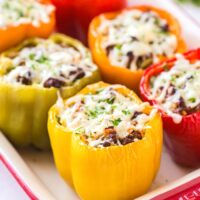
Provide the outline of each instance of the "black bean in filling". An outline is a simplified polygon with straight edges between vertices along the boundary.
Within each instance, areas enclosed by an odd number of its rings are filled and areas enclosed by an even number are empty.
[[[156,92],[157,95],[159,95],[162,91],[164,88],[163,86],[160,86]]]
[[[195,107],[194,108],[188,107],[186,105],[183,98],[181,97],[180,96],[179,101],[177,105],[177,112],[183,115],[192,114],[192,113],[200,111],[200,104],[199,104]]]
[[[111,143],[106,141],[106,142],[103,143],[103,147],[106,147],[111,146]]]
[[[152,17],[151,13],[149,12],[151,11],[146,10],[148,11],[146,11],[143,13],[148,15],[148,14],[150,15],[145,18],[145,22],[148,22]]]
[[[139,41],[137,37],[133,36],[131,36],[132,41]]]
[[[74,81],[75,81],[84,77],[85,75],[85,71],[84,73],[83,69],[79,68],[77,68],[76,73],[74,74],[76,74],[73,80]]]
[[[32,83],[31,79],[27,77],[23,76],[17,76],[17,80],[16,78],[17,82],[18,82],[24,85],[31,85]]]
[[[134,142],[135,139],[141,140],[142,139],[142,135],[139,131],[133,130],[124,138],[121,138],[117,137],[117,134],[115,128],[114,130],[114,126],[110,126],[110,127],[105,128],[105,135],[104,140],[106,140],[102,145],[105,147],[111,146],[113,144],[118,144],[118,140],[122,145],[130,144],[128,143]]]
[[[132,117],[131,116],[131,120],[135,119],[138,115],[143,114],[141,112],[135,111]]]
[[[187,76],[187,80],[191,80],[195,77],[192,75],[188,77]]]
[[[129,51],[127,54],[128,60],[127,64],[127,68],[130,69],[132,61],[134,60],[134,56],[133,52]]]
[[[44,82],[44,87],[47,88],[53,87],[58,88],[62,88],[60,87],[65,86],[65,82],[62,81],[55,78],[51,78],[53,77],[49,78]]]
[[[25,48],[33,48],[37,46],[39,44],[35,42],[30,42],[23,47]]]
[[[77,73],[77,71],[75,70],[73,70],[69,72],[69,75],[73,75]]]
[[[168,32],[169,30],[169,25],[166,23],[160,27],[163,32]]]
[[[176,89],[173,84],[170,84],[170,85],[167,90],[165,98],[166,97],[167,98],[168,97],[174,94],[175,94],[176,90]]]
[[[195,107],[194,108],[188,107],[187,107],[183,97],[180,97],[178,101],[179,102],[174,103],[172,109],[174,112],[179,114],[182,115],[192,114],[192,113],[200,111],[200,104],[199,104]],[[170,85],[167,90],[165,95],[165,99],[175,94],[177,90],[173,84],[170,84]],[[161,86],[158,89],[157,94],[160,94],[164,88],[165,87]],[[189,79],[189,80],[193,78],[192,76],[187,78]],[[182,85],[185,86],[185,84]],[[165,101],[166,100],[162,101],[165,102]]]
[[[115,46],[116,45],[108,45],[106,48],[106,55],[108,56]]]
[[[188,114],[186,112],[187,108],[184,100],[181,96],[179,99],[179,103],[178,101],[177,103],[176,107],[177,105],[176,111],[181,114],[184,115]]]

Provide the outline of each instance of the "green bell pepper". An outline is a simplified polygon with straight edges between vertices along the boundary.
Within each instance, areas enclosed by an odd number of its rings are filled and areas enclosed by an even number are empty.
[[[34,38],[25,41],[19,46],[8,51],[3,53],[0,58],[0,128],[7,137],[15,146],[20,147],[25,147],[31,145],[37,148],[42,149],[49,149],[50,145],[47,130],[47,121],[48,111],[51,106],[55,103],[57,99],[57,94],[59,90],[62,98],[67,98],[72,96],[78,92],[84,87],[89,84],[96,82],[100,80],[100,76],[98,68],[89,76],[84,77],[75,81],[69,86],[62,87],[59,89],[53,87],[45,88],[38,84],[28,85],[17,84],[9,83],[1,81],[1,77],[5,74],[9,67],[10,63],[12,63],[12,56],[26,47],[37,45],[40,39]],[[78,41],[66,36],[59,34],[54,34],[47,40],[51,40],[56,43],[60,43],[72,46],[82,52],[87,58],[92,59],[89,51]]]

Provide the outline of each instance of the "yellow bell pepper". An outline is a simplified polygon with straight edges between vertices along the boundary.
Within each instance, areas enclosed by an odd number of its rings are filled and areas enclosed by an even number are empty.
[[[149,128],[145,130],[144,139],[121,146],[112,146],[100,148],[97,148],[81,143],[80,138],[77,134],[73,134],[71,130],[66,126],[61,125],[58,121],[59,113],[64,109],[60,104],[56,104],[49,110],[48,128],[50,139],[57,168],[64,180],[72,186],[80,197],[81,199],[88,200],[119,200],[132,199],[145,193],[150,186],[159,168],[160,162],[162,143],[162,120],[158,112],[148,123]],[[101,82],[84,87],[78,94],[86,94],[94,92],[98,89],[107,87],[109,85]],[[117,90],[124,94],[132,96],[136,102],[141,103],[141,101],[134,92],[119,85]],[[150,113],[153,107],[147,106],[145,109],[145,113]],[[64,103],[66,110],[67,108],[66,102]]]
[[[46,149],[50,148],[50,145],[47,130],[47,123],[48,111],[51,106],[56,102],[58,89],[53,87],[49,88],[44,88],[39,85],[22,85],[9,83],[5,83],[0,81],[0,128],[7,137],[15,146],[20,147],[24,147],[30,145],[32,145],[40,149]],[[67,86],[60,89],[60,92],[63,98],[69,97],[75,94],[88,84],[93,83],[100,80],[100,76],[98,70],[96,70],[89,76],[81,78],[74,82],[71,86]],[[17,47],[8,51],[1,55],[0,60],[0,79],[4,74],[7,67],[11,61],[9,56],[11,56],[25,47],[38,43],[41,40],[36,38],[24,41],[24,43]],[[48,39],[57,42],[61,42],[65,44],[73,46],[78,49],[91,59],[89,51],[78,41],[66,36],[59,34],[54,34]]]

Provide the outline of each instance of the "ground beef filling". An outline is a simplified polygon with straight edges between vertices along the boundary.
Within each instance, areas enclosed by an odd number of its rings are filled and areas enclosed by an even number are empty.
[[[143,103],[139,104],[134,101],[131,96],[127,96],[120,93],[115,89],[115,86],[109,86],[104,89],[98,90],[94,93],[85,95],[78,95],[68,100],[66,110],[62,112],[58,122],[65,126],[66,125],[76,134],[80,136],[82,142],[90,146],[99,147],[105,147],[121,145],[126,145],[130,143],[138,141],[143,139],[145,132],[146,125],[153,115],[154,111],[149,114],[144,113],[144,109],[147,103]]]
[[[176,36],[171,33],[169,26],[167,21],[159,17],[157,13],[150,11],[143,12],[139,10],[136,9],[132,10],[124,11],[113,19],[107,19],[103,18],[98,30],[103,37],[102,42],[102,47],[104,50],[112,65],[117,66],[123,67],[127,68],[131,70],[144,69],[151,65],[153,63],[158,62],[161,56],[167,57],[173,55],[176,50],[177,46],[177,41]]]
[[[199,90],[200,86],[200,61],[191,62],[182,56],[177,54],[177,60],[172,68],[169,68],[165,63],[163,67],[165,70],[157,76],[151,78],[151,94],[152,92],[151,98],[156,99],[156,100],[161,108],[170,115],[177,117],[183,116],[191,114],[200,111],[200,94]]]
[[[133,142],[137,140],[141,140],[143,137],[142,133],[138,131],[132,130],[126,137],[122,138],[118,137],[116,132],[114,128],[114,126],[110,126],[110,127],[105,128],[105,132],[103,140],[105,140],[105,141],[102,145],[105,147],[113,145],[117,145],[118,144],[118,140],[122,145],[125,145]]]
[[[185,101],[183,97],[181,96],[180,96],[177,101],[178,102],[173,103],[171,107],[173,110],[173,112],[184,116],[189,114],[193,114],[192,113],[200,111],[200,103],[194,107],[187,106]],[[175,94],[177,90],[175,86],[172,84],[170,84],[170,85],[166,91],[166,93],[165,98],[167,99],[171,96]],[[162,85],[158,90],[158,94],[162,92],[164,88],[163,87]],[[191,101],[194,101],[192,98]],[[164,100],[163,103],[165,102]]]
[[[92,62],[90,55],[86,52],[84,53],[75,47],[71,45],[64,44],[61,42],[55,43],[51,41],[41,39],[37,44],[29,44],[24,47],[18,52],[13,52],[7,55],[6,59],[2,60],[0,64],[5,67],[5,71],[3,75],[0,79],[6,82],[13,82],[25,85],[39,84],[43,87],[48,88],[52,87],[59,88],[69,86],[78,80],[86,76],[89,76],[97,68]]]

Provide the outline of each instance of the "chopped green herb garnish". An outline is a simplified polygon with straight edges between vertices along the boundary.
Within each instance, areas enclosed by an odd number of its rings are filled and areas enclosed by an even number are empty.
[[[87,114],[90,116],[88,117],[95,118],[99,115],[105,112],[105,108],[101,106],[102,107],[97,107],[93,110],[89,110],[88,109]]]
[[[122,110],[122,113],[126,115],[129,115],[131,112],[128,110]]]
[[[180,2],[183,3],[192,3],[198,6],[200,6],[200,0],[175,0]]]
[[[121,44],[117,44],[116,46],[115,44],[115,48],[118,50],[121,50],[122,46]]]
[[[112,105],[111,107],[113,110],[117,108],[117,106],[116,105]]]
[[[39,59],[35,60],[40,63],[43,63],[49,60],[48,59],[46,56],[42,55]]]
[[[36,65],[32,64],[31,63],[31,67],[34,69],[36,69]]]
[[[176,78],[172,76],[171,78],[171,82],[174,83],[175,83],[176,79]]]
[[[6,8],[6,9],[10,8],[10,6],[8,2],[4,2],[2,6],[2,8]]]
[[[19,9],[15,9],[18,14],[18,18],[20,18],[24,16],[24,15],[23,11]]]
[[[31,53],[29,56],[30,61],[31,60],[34,60],[35,56],[35,54]]]
[[[105,110],[105,107],[101,106],[100,108],[101,110]]]
[[[96,94],[102,93],[101,92],[105,89],[98,89],[97,91],[96,89]]]
[[[115,100],[115,96],[114,96],[110,97],[111,98],[104,100],[109,104],[113,104]]]
[[[112,122],[114,126],[118,126],[121,121],[121,119],[119,117],[118,119],[112,120]]]
[[[154,21],[155,25],[159,26],[160,24],[160,20],[156,17],[155,16]]]
[[[93,110],[95,111],[89,110],[88,113],[89,116],[93,118],[96,118],[98,113],[96,112],[98,111]]]
[[[74,130],[75,135],[76,134],[83,134],[85,131],[83,127],[80,127]]]
[[[29,7],[28,5],[28,10],[30,10],[34,8],[34,6],[30,5]]]
[[[196,102],[196,98],[193,97],[188,100],[193,103]]]

